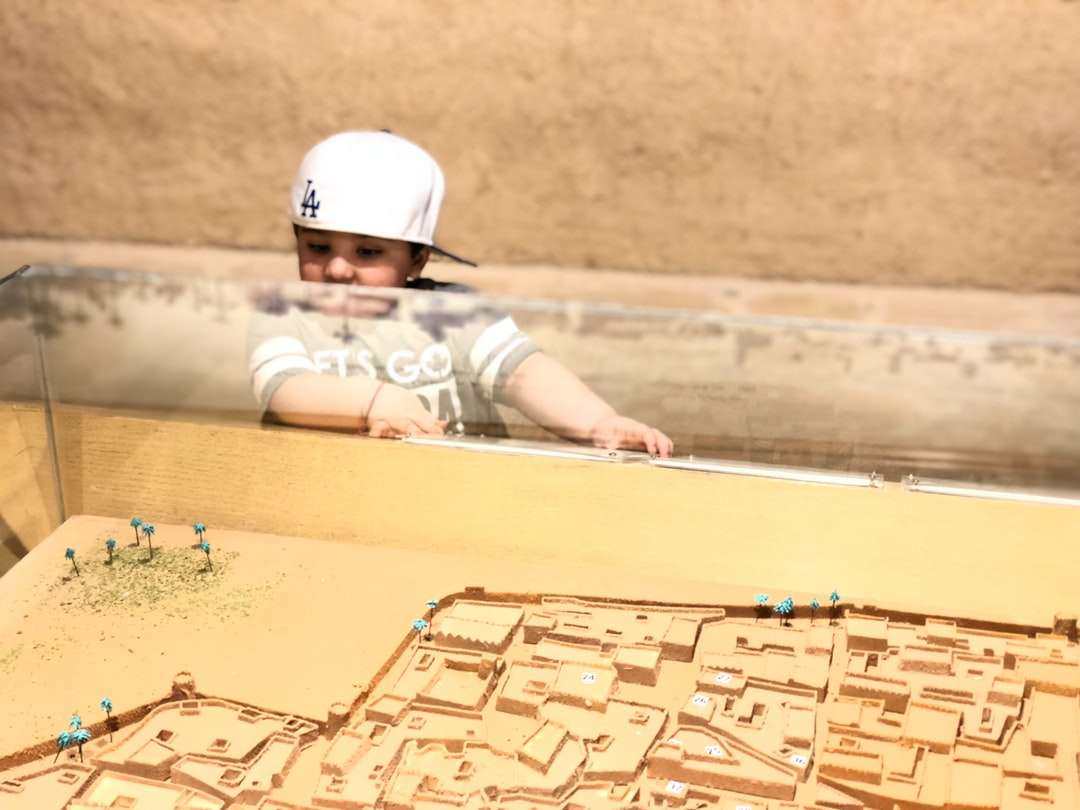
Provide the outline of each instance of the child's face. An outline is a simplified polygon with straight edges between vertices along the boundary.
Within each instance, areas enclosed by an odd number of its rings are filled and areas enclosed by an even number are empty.
[[[342,232],[299,228],[297,232],[297,248],[300,278],[305,281],[361,285],[375,287],[404,287],[407,280],[419,277],[431,251],[425,247],[415,253],[408,242]]]

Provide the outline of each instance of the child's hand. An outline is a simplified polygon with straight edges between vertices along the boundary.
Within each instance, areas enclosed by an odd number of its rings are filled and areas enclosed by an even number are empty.
[[[646,450],[652,456],[671,457],[673,449],[673,441],[662,432],[637,421],[615,414],[599,419],[590,432],[589,439],[595,446],[610,449]]]
[[[403,388],[386,382],[377,391],[368,411],[366,419],[368,436],[379,438],[390,438],[402,436],[443,436],[448,422],[435,419],[415,395]]]

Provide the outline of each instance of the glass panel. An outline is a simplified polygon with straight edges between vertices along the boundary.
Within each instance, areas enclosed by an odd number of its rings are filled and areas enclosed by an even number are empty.
[[[58,526],[63,512],[57,480],[42,377],[40,373],[42,354],[39,333],[47,315],[30,296],[34,286],[23,282],[24,270],[0,279],[0,468],[3,472],[0,476],[0,576]]]
[[[566,367],[618,412],[667,433],[682,461],[718,460],[882,475],[894,481],[906,475],[1018,487],[1074,487],[1080,466],[1080,426],[1074,418],[1080,404],[1080,345],[1074,340],[838,324],[771,318],[749,319],[670,311],[495,299],[463,293],[364,289],[299,283],[265,284],[37,267],[18,282],[29,290],[37,332],[42,335],[50,396],[58,402],[167,416],[259,424],[262,416],[248,366],[254,349],[280,337],[268,364],[291,373],[315,369],[325,376],[363,375],[376,367],[381,378],[419,393],[431,409],[448,421],[447,434],[519,449],[561,441],[564,451],[583,452],[509,405],[508,365],[516,366],[534,345]],[[560,433],[575,419],[574,397],[536,386],[516,395]]]

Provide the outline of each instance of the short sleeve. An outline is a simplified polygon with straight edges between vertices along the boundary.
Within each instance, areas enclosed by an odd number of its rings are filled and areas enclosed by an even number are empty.
[[[506,315],[493,322],[471,331],[468,349],[468,364],[474,382],[486,398],[493,401],[502,401],[501,393],[505,388],[507,380],[526,358],[540,350],[530,337],[520,330],[512,317]]]
[[[316,367],[303,340],[295,320],[295,311],[282,314],[258,312],[253,314],[249,332],[249,372],[253,392],[261,413],[265,413],[274,394],[283,383],[292,376],[316,371]]]

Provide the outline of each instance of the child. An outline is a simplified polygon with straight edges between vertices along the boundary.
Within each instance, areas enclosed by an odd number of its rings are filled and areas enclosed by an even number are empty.
[[[455,289],[421,277],[432,251],[471,265],[436,245],[433,238],[444,189],[443,172],[421,147],[388,132],[342,132],[316,145],[302,160],[290,197],[290,214],[296,236],[301,280],[355,286],[328,306],[289,309],[284,315],[258,321],[250,364],[255,394],[263,410],[287,424],[365,432],[369,436],[443,435],[449,425],[499,436],[503,427],[493,403],[509,404],[558,436],[599,447],[647,450],[652,455],[670,456],[674,444],[659,430],[618,414],[570,371],[540,350],[510,319],[475,303],[470,296],[436,295],[413,296],[388,289],[385,296],[367,288]],[[348,318],[362,318],[354,335]]]

